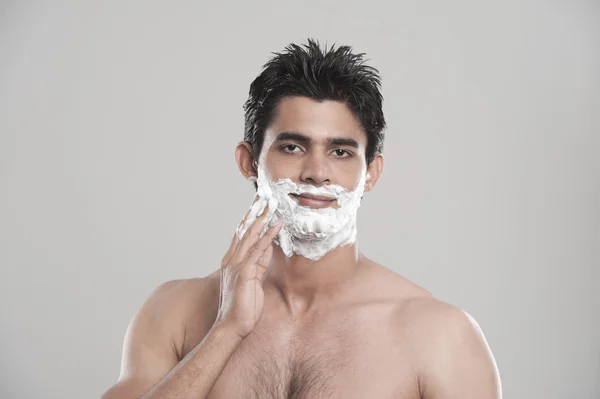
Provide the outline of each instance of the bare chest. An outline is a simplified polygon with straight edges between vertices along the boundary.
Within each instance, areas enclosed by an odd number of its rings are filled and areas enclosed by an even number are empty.
[[[363,324],[346,319],[333,317],[325,323],[318,323],[302,333],[274,328],[273,321],[265,318],[252,334],[245,339],[233,355],[209,395],[208,399],[271,399],[372,398],[392,398],[415,399],[419,397],[409,351],[394,341],[385,325]]]

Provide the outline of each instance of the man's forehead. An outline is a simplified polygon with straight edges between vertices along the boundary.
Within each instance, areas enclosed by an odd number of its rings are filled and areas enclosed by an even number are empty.
[[[289,133],[304,136],[314,142],[328,142],[339,139],[346,139],[355,141],[361,146],[366,146],[366,135],[362,128],[358,119],[343,102],[330,100],[317,101],[306,97],[290,97],[282,99],[274,113],[273,118],[265,134],[265,141],[272,142],[282,135],[290,137]]]

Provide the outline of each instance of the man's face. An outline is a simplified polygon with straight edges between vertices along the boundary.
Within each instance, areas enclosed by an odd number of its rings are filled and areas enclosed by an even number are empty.
[[[275,110],[271,123],[266,130],[260,155],[256,161],[253,157],[251,144],[245,141],[239,143],[236,149],[236,160],[243,175],[256,184],[258,197],[250,210],[247,225],[268,206],[272,215],[267,217],[272,224],[280,220],[283,226],[274,242],[281,247],[286,256],[300,255],[313,260],[319,259],[334,248],[354,243],[356,238],[356,216],[364,192],[372,189],[381,175],[383,164],[383,155],[377,154],[367,169],[365,154],[367,136],[361,127],[359,121],[344,103],[330,100],[319,102],[309,98],[289,96],[281,100]],[[243,236],[246,225],[237,234]]]
[[[330,100],[320,102],[304,97],[286,97],[277,106],[273,120],[266,131],[259,160],[272,180],[289,179],[298,184],[312,185],[318,187],[328,185],[338,185],[350,191],[354,190],[366,168],[365,151],[368,140],[358,120],[344,103]],[[300,205],[313,208],[338,207],[337,201],[329,201],[324,198],[313,198],[309,195],[301,196],[290,194]]]

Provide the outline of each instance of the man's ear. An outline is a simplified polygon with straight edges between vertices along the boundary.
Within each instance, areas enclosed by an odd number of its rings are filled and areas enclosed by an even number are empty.
[[[250,180],[257,177],[257,170],[255,165],[252,146],[248,141],[242,141],[238,143],[235,149],[235,159],[239,169],[245,179]]]
[[[365,192],[371,191],[376,185],[381,176],[383,171],[384,163],[383,155],[379,152],[374,158],[368,167],[367,172],[367,177],[365,185]]]

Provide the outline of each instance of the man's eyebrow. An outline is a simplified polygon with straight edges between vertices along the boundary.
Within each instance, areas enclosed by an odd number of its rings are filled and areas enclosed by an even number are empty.
[[[313,140],[311,138],[303,134],[296,132],[282,132],[276,136],[275,141],[283,141],[288,140],[307,143],[311,142]],[[330,146],[346,146],[355,148],[359,148],[359,145],[357,141],[353,139],[345,137],[329,137],[327,140],[327,144]]]
[[[283,132],[279,134],[276,137],[275,141],[282,141],[289,140],[301,142],[310,142],[311,138],[305,135],[295,132]]]
[[[357,141],[353,139],[349,138],[341,137],[335,137],[331,138],[328,138],[327,141],[330,146],[346,146],[355,148],[359,148],[359,145]]]

